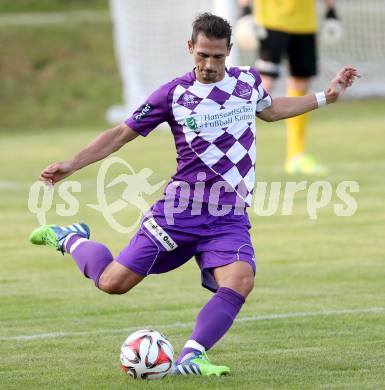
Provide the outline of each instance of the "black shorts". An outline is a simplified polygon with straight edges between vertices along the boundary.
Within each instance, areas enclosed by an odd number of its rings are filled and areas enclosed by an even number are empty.
[[[280,75],[279,66],[283,57],[288,59],[291,75],[297,77],[310,77],[317,74],[316,38],[316,34],[295,34],[272,30],[267,29],[267,34],[266,38],[260,40],[259,58],[256,63],[258,71],[263,75],[268,75],[276,78]]]

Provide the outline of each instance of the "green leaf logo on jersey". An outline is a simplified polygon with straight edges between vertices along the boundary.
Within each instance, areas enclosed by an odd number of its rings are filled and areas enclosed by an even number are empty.
[[[199,132],[199,130],[197,130],[198,126],[196,119],[192,117],[188,117],[185,122],[188,127],[195,132]]]

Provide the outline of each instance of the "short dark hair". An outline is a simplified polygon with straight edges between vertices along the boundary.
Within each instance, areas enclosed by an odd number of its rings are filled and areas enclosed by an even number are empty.
[[[227,39],[227,46],[230,47],[232,29],[228,21],[216,15],[207,12],[201,14],[197,16],[192,25],[193,27],[191,40],[194,45],[197,41],[198,33],[203,33],[207,38],[212,39]]]

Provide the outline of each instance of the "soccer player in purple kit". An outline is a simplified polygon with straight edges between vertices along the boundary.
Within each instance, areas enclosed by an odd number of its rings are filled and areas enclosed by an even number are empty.
[[[250,225],[246,211],[251,202],[255,176],[255,117],[268,121],[275,121],[299,115],[336,101],[346,88],[351,86],[358,74],[356,68],[344,67],[330,83],[325,92],[298,97],[271,98],[262,87],[260,75],[253,67],[225,67],[225,61],[231,50],[231,28],[227,20],[205,12],[194,20],[191,40],[187,48],[194,58],[195,69],[160,87],[147,100],[125,123],[101,133],[96,139],[69,160],[51,164],[40,175],[41,180],[54,184],[82,168],[106,157],[140,135],[146,136],[161,123],[166,122],[170,125],[177,149],[177,171],[164,190],[164,198],[155,203],[144,217],[138,231],[116,259],[103,244],[89,240],[90,231],[85,222],[64,227],[53,225],[42,226],[33,231],[30,237],[31,242],[38,245],[47,245],[71,255],[84,275],[93,280],[99,289],[110,294],[124,294],[150,274],[167,272],[180,266],[194,256],[201,270],[203,286],[215,293],[199,313],[192,333],[173,367],[173,375],[220,375],[229,373],[229,367],[213,365],[208,359],[206,353],[229,329],[253,287],[255,270],[255,258],[249,232]]]

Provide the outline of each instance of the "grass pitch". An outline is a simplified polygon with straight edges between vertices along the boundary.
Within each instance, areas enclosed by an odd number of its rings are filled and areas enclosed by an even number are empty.
[[[250,212],[253,227],[251,231],[258,262],[256,286],[230,332],[209,354],[212,361],[231,366],[232,375],[224,378],[166,378],[160,382],[132,381],[119,370],[119,351],[121,343],[131,331],[149,326],[167,334],[178,353],[189,334],[194,318],[211,294],[200,287],[200,276],[193,260],[171,274],[149,277],[131,292],[122,296],[109,296],[95,289],[90,281],[84,279],[68,256],[64,257],[47,248],[34,247],[27,242],[28,235],[37,224],[37,218],[27,210],[28,188],[43,167],[52,161],[64,159],[95,136],[98,130],[72,128],[54,129],[41,133],[27,131],[1,135],[0,202],[1,303],[0,308],[0,375],[2,389],[126,389],[241,389],[310,389],[327,388],[350,389],[379,389],[385,387],[385,368],[384,209],[385,129],[382,108],[385,101],[347,102],[314,113],[308,148],[330,167],[329,179],[334,189],[341,180],[356,180],[360,185],[360,193],[354,194],[359,208],[353,217],[336,217],[332,206],[338,200],[334,194],[331,205],[320,211],[318,220],[310,220],[306,211],[306,193],[296,196],[293,216],[259,217]],[[128,242],[129,237],[115,232],[106,224],[101,214],[87,207],[86,203],[96,203],[95,178],[99,163],[72,176],[83,184],[79,195],[80,211],[76,217],[57,217],[54,208],[47,214],[48,223],[66,224],[82,218],[91,225],[93,238],[107,244],[115,255]],[[138,171],[144,166],[153,169],[152,183],[168,178],[175,169],[175,153],[171,137],[166,132],[158,132],[145,139],[139,138],[118,153]],[[284,124],[259,124],[257,181],[312,181],[316,178],[287,177],[282,174],[284,147]],[[124,210],[115,217],[121,222],[134,220],[133,210]],[[110,195],[117,200],[122,189],[117,187]],[[53,204],[62,202],[56,193]],[[150,204],[159,194],[147,199]]]

